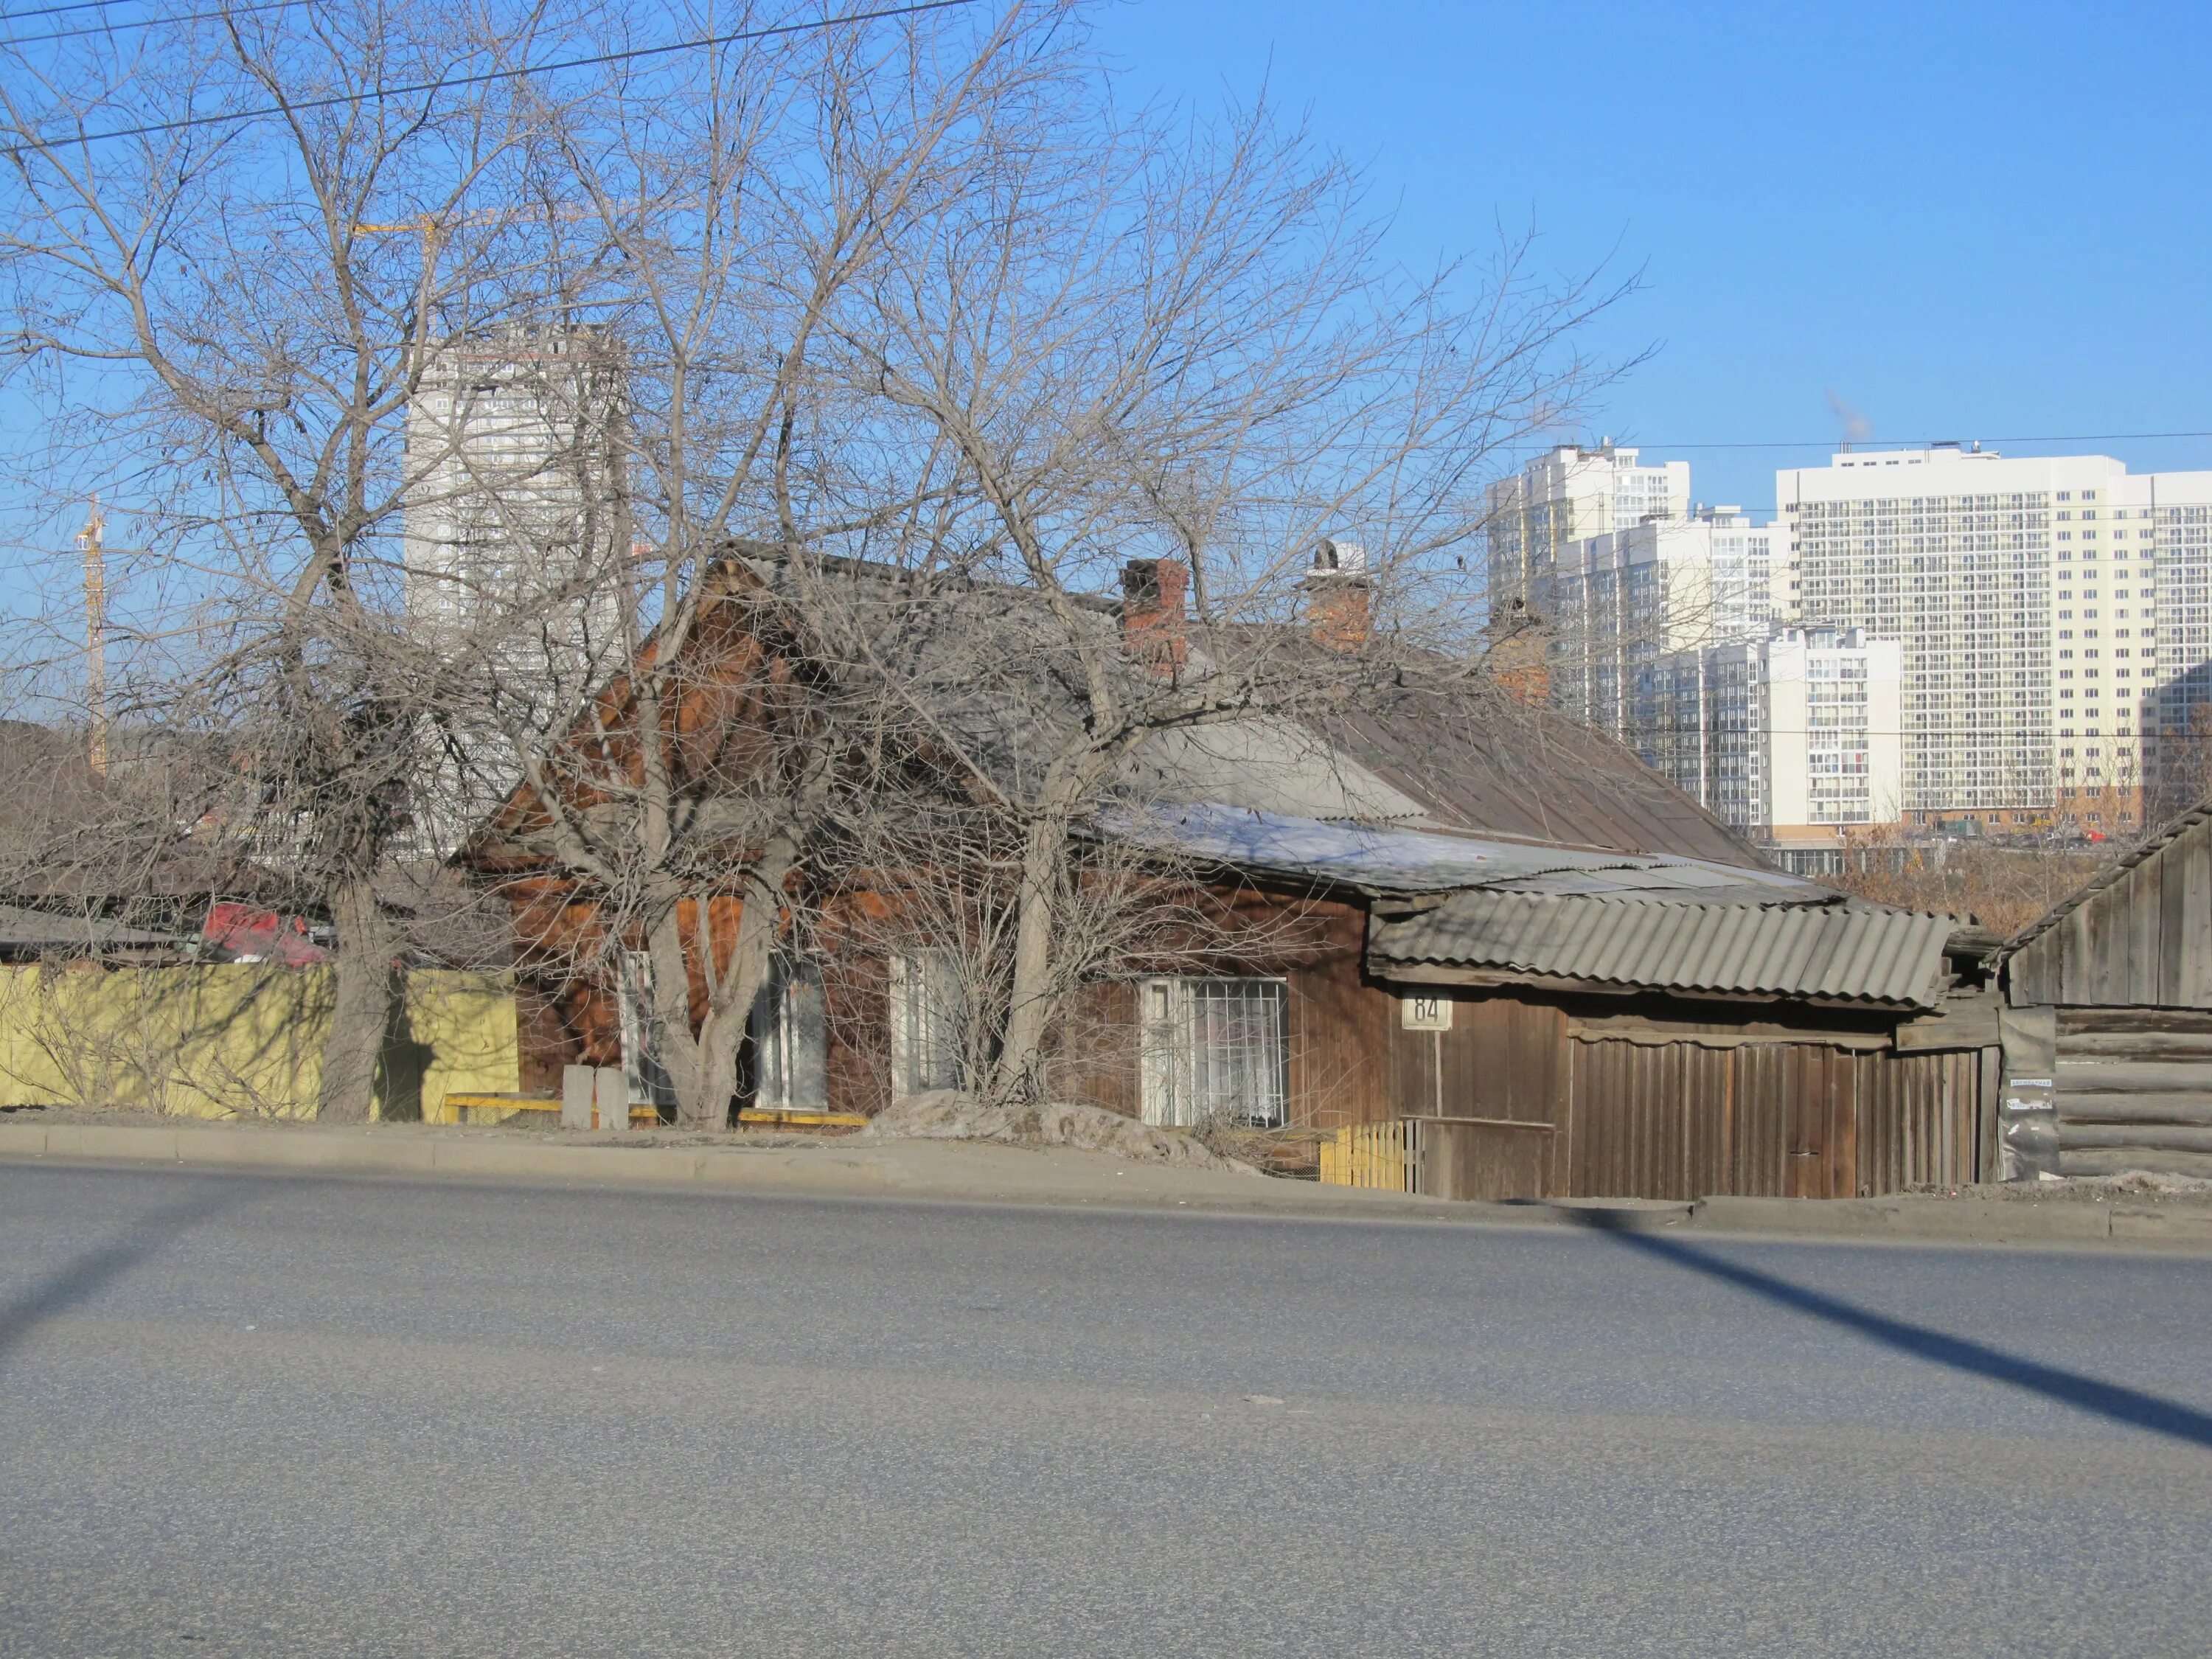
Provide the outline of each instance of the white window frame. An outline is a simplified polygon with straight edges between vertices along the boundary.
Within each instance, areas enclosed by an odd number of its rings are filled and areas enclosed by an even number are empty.
[[[777,1111],[823,1111],[828,1106],[826,1000],[818,964],[778,957],[755,1005],[750,1025],[753,1041],[754,1104],[757,1109]]]
[[[650,954],[642,951],[623,951],[619,960],[617,988],[622,1060],[629,1104],[660,1106],[673,1102],[673,1091],[653,1039],[654,1021],[652,1010],[653,975]]]
[[[1197,1127],[1208,1115],[1231,1107],[1232,1121],[1258,1127],[1283,1127],[1289,1120],[1289,999],[1287,981],[1269,976],[1164,977],[1147,979],[1139,983],[1140,1109],[1146,1122],[1174,1127]],[[1202,1039],[1209,1030],[1220,1034],[1224,1020],[1273,1005],[1272,1031],[1261,1051],[1231,1048],[1211,1054]]]
[[[957,952],[936,948],[890,957],[888,998],[890,1028],[891,1089],[895,1100],[937,1089],[961,1086],[962,979]]]

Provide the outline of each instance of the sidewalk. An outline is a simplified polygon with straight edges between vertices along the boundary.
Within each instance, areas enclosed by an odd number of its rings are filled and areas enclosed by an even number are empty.
[[[1690,1203],[1645,1200],[1461,1203],[1238,1174],[1143,1164],[1076,1149],[922,1140],[681,1136],[669,1132],[578,1136],[400,1124],[336,1128],[313,1124],[92,1120],[61,1111],[0,1115],[0,1161],[128,1164],[592,1186],[612,1184],[708,1191],[1449,1223],[1833,1239],[1882,1239],[2212,1251],[2212,1200],[2007,1189],[1843,1200],[1713,1197]]]

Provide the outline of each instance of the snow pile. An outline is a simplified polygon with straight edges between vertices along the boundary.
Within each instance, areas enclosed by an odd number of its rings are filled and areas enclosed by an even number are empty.
[[[959,1139],[1072,1146],[1138,1161],[1222,1171],[1258,1174],[1252,1166],[1217,1154],[1182,1131],[1154,1126],[1094,1106],[1057,1103],[1032,1108],[995,1106],[955,1091],[933,1091],[903,1099],[879,1114],[859,1133],[866,1138]]]
[[[2200,1197],[2212,1194],[2212,1181],[2137,1170],[2103,1176],[2079,1178],[2084,1185],[2094,1186],[2113,1193],[2157,1197]]]

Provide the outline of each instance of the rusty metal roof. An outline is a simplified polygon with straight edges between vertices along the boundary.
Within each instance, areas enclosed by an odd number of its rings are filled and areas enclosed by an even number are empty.
[[[1419,979],[1422,968],[1483,969],[1623,988],[1792,997],[1898,1006],[1933,1007],[1946,984],[1942,947],[1956,924],[1949,916],[1833,902],[1822,905],[1646,893],[1627,897],[1492,890],[1462,891],[1426,911],[1399,920],[1376,919],[1368,956],[1372,971],[1385,979]]]

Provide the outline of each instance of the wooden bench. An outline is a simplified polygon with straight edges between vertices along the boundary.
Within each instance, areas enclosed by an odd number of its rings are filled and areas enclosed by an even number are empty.
[[[436,1121],[458,1124],[471,1121],[471,1112],[496,1113],[500,1115],[486,1119],[496,1123],[521,1112],[560,1114],[563,1104],[557,1099],[517,1094],[476,1092],[456,1092],[445,1095]],[[628,1111],[632,1128],[659,1127],[659,1109],[651,1104],[632,1104]]]
[[[520,1112],[549,1112],[557,1115],[562,1109],[560,1100],[519,1094],[469,1091],[447,1093],[442,1101],[434,1121],[458,1124],[471,1121],[471,1112],[498,1112],[501,1116],[489,1121],[498,1121]]]

